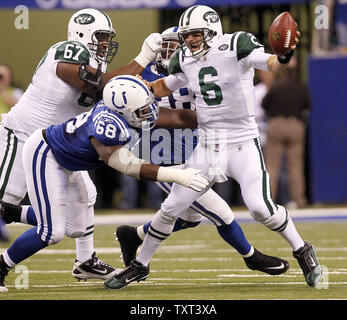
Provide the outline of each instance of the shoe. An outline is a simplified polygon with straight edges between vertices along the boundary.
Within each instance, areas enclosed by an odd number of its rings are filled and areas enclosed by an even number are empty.
[[[8,292],[8,290],[5,285],[4,283],[5,281],[5,277],[7,276],[8,272],[11,268],[7,266],[3,258],[3,255],[0,255],[0,292]]]
[[[252,256],[245,258],[244,259],[245,262],[248,268],[252,270],[257,270],[266,273],[270,275],[277,275],[281,274],[285,272],[289,269],[289,262],[280,258],[266,255],[260,252],[256,249],[254,247],[254,252]]]
[[[92,258],[82,263],[75,259],[75,261],[72,273],[73,277],[79,280],[85,280],[94,278],[95,279],[107,279],[113,276],[123,270],[119,269],[116,269],[109,265],[105,263],[96,256],[96,252],[93,251]]]
[[[120,289],[124,287],[130,283],[134,281],[138,281],[137,282],[146,280],[149,274],[149,265],[145,266],[141,263],[135,260],[131,262],[130,266],[125,269],[114,277],[110,278],[104,282],[104,285],[106,289],[112,290],[116,289]]]
[[[0,202],[0,216],[6,224],[8,224],[14,222],[20,222],[21,217],[21,213],[22,209],[20,205],[16,205],[2,201],[1,199]]]
[[[118,227],[115,233],[120,244],[122,254],[122,258],[125,266],[128,267],[132,261],[136,259],[136,253],[138,248],[143,242],[139,237],[137,233],[137,229],[134,227],[126,225],[121,225],[123,226]]]
[[[306,281],[309,286],[314,287],[318,284],[322,276],[322,269],[317,258],[316,252],[314,247],[310,244],[305,242],[304,246],[299,249],[293,253],[294,258],[296,258],[303,272]]]

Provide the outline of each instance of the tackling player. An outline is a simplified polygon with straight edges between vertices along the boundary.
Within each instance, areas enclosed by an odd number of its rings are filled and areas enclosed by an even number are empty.
[[[26,141],[23,148],[24,170],[27,183],[29,196],[37,221],[37,226],[30,229],[17,238],[11,246],[0,257],[0,291],[7,291],[4,280],[10,268],[31,256],[48,245],[56,244],[63,239],[65,235],[73,238],[80,237],[85,233],[88,223],[86,213],[88,206],[88,191],[85,186],[83,175],[83,170],[92,170],[106,163],[111,167],[120,172],[134,177],[138,179],[147,179],[165,182],[174,182],[197,191],[203,191],[210,182],[207,178],[199,174],[199,170],[159,167],[136,157],[128,150],[128,144],[136,136],[130,128],[141,128],[153,126],[158,119],[159,109],[154,97],[145,84],[138,78],[126,75],[113,78],[106,85],[104,91],[104,98],[94,108],[71,119],[60,125],[53,125],[45,129],[37,129]]]
[[[141,73],[149,62],[154,59],[156,51],[160,49],[160,34],[153,34],[144,41],[140,54],[127,65],[116,70],[106,73],[107,64],[111,62],[117,52],[118,43],[114,41],[115,31],[108,15],[101,11],[94,9],[82,9],[73,14],[68,24],[68,39],[54,44],[43,57],[37,67],[29,86],[19,101],[8,114],[4,115],[0,128],[0,158],[2,164],[0,170],[0,197],[1,201],[0,208],[1,217],[6,223],[19,222],[35,225],[36,221],[30,218],[34,216],[29,206],[18,206],[27,193],[27,189],[22,160],[22,150],[25,141],[36,129],[63,122],[91,109],[96,101],[100,100],[99,96],[107,80],[119,74],[134,74]],[[105,279],[115,273],[115,269],[111,266],[102,262],[95,254],[93,241],[94,223],[94,206],[96,199],[96,189],[86,170],[82,174],[85,186],[88,191],[88,212],[84,213],[89,217],[87,232],[76,241],[76,259],[73,269],[73,276],[78,279],[99,278]]]
[[[260,222],[273,231],[277,232],[289,243],[302,270],[308,286],[316,286],[321,279],[322,271],[313,246],[302,240],[285,208],[273,202],[271,196],[269,178],[263,159],[254,111],[254,88],[253,84],[254,68],[277,72],[286,67],[296,46],[293,45],[289,54],[279,57],[265,53],[264,48],[251,33],[244,32],[236,32],[232,34],[223,34],[219,15],[210,7],[197,5],[189,8],[181,15],[179,22],[179,33],[183,46],[171,57],[168,77],[149,83],[156,97],[166,96],[188,84],[196,96],[195,100],[200,139],[199,143],[185,167],[199,168],[213,182],[221,182],[231,176],[239,183],[244,201],[254,219]],[[122,272],[105,281],[105,287],[109,289],[120,289],[132,281],[145,280],[149,273],[149,262],[162,241],[172,232],[176,220],[186,208],[198,198],[202,193],[184,189],[174,183],[172,190],[151,222],[151,229],[156,230],[155,234],[148,232],[145,237],[143,245],[137,258]],[[294,42],[298,43],[299,31]]]

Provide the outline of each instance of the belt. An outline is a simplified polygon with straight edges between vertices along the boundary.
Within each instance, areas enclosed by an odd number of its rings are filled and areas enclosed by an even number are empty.
[[[47,144],[48,144],[46,134],[46,129],[43,129],[42,132],[43,139],[44,139]]]

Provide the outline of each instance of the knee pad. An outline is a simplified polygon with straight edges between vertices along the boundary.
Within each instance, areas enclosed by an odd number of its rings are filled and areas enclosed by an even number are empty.
[[[276,210],[274,214],[269,217],[265,218],[263,217],[260,219],[255,218],[255,219],[263,224],[271,230],[274,231],[280,232],[284,230],[287,225],[289,216],[287,210],[282,206],[278,205],[278,209]]]

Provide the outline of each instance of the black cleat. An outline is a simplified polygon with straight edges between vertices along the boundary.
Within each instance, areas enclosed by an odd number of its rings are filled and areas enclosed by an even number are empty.
[[[128,267],[131,263],[136,257],[136,253],[138,248],[143,242],[139,237],[137,233],[137,229],[135,227],[126,225],[122,225],[117,228],[116,233],[115,233],[117,237],[120,244],[122,255],[123,261],[125,266]]]
[[[285,272],[289,269],[289,262],[280,258],[266,255],[260,252],[256,249],[254,247],[254,252],[252,256],[245,258],[244,259],[247,266],[249,268],[252,270],[256,270],[272,275],[277,275],[281,274]]]
[[[73,267],[72,274],[78,281],[82,280],[93,279],[91,278],[98,279],[107,279],[117,274],[122,269],[116,269],[109,265],[105,263],[97,257],[95,251],[92,255],[92,258],[82,263],[77,260],[76,259]]]
[[[7,276],[8,272],[11,268],[7,266],[7,265],[4,260],[2,255],[0,255],[0,292],[8,292],[8,290],[5,285],[4,283],[5,281],[5,277]]]
[[[119,289],[120,289],[126,286],[130,283],[134,281],[138,281],[137,282],[146,280],[149,274],[149,265],[145,266],[141,263],[135,260],[131,262],[130,266],[125,269],[121,272],[113,277],[105,281],[104,284],[105,288],[110,290]]]
[[[315,249],[311,244],[305,242],[305,245],[293,253],[294,258],[296,258],[303,272],[306,281],[309,286],[314,287],[320,282],[322,275],[322,269],[318,260]]]
[[[21,220],[21,214],[22,208],[20,205],[16,205],[2,201],[1,199],[0,201],[0,216],[5,223],[8,224],[9,224],[13,222],[20,222]]]

